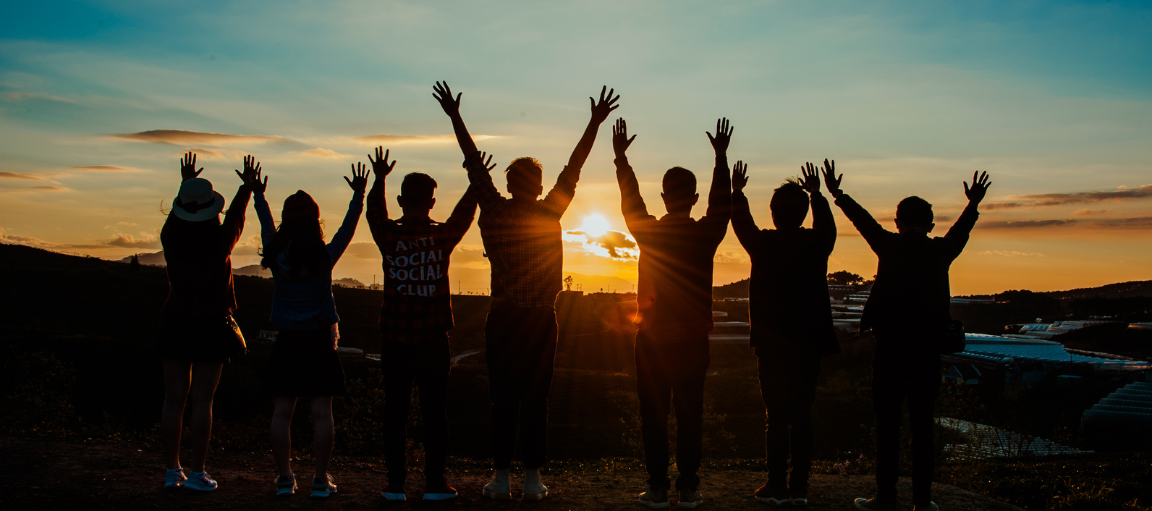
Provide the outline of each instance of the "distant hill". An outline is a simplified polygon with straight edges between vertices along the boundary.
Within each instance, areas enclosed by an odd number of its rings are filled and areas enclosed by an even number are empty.
[[[141,253],[137,254],[140,264],[154,266],[166,266],[166,261],[163,250],[152,253]],[[129,263],[131,259],[131,255],[122,259],[120,262]]]
[[[1110,284],[1091,288],[1082,288],[1064,291],[1047,292],[1043,294],[1062,300],[1090,298],[1120,298],[1143,297],[1152,297],[1152,280],[1134,281]]]
[[[271,278],[271,274],[270,270],[264,268],[258,264],[253,264],[233,269],[233,275],[239,275],[254,276],[264,278]]]
[[[744,298],[749,298],[749,291],[750,279],[742,279],[742,280],[727,284],[713,287],[713,299]]]

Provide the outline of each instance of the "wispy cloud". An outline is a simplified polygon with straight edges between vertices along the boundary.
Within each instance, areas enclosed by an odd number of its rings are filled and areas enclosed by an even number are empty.
[[[76,170],[96,172],[140,172],[144,169],[113,165],[89,165],[85,166],[72,166],[71,169]]]
[[[1064,227],[1122,228],[1127,229],[1145,229],[1152,228],[1152,216],[1105,219],[1059,219],[979,222],[976,228],[989,229],[1028,229]]]
[[[1008,257],[1046,257],[1046,255],[1042,253],[1029,252],[994,250],[987,250],[985,251],[977,252],[978,255],[992,255]]]
[[[301,152],[302,155],[328,159],[346,159],[353,158],[349,155],[343,154],[333,150],[319,147]]]
[[[112,138],[133,141],[164,144],[205,144],[212,145],[226,143],[245,142],[252,143],[279,142],[288,141],[285,137],[270,135],[245,135],[166,129],[161,130],[152,130],[133,133],[108,135]]]
[[[70,189],[65,187],[59,186],[34,186],[29,189],[35,190],[55,192],[58,191],[67,191]]]
[[[0,171],[0,178],[8,179],[31,180],[53,182],[52,180],[33,174],[5,171]]]
[[[1152,184],[1132,188],[1120,187],[1114,190],[1067,193],[1054,193],[1016,196],[1008,198],[1009,202],[990,203],[985,205],[985,209],[990,210],[1040,206],[1052,206],[1113,201],[1117,202],[1152,198]]]
[[[385,144],[405,144],[409,143],[422,144],[433,144],[456,143],[456,139],[454,135],[450,134],[444,135],[430,135],[426,136],[418,135],[401,135],[380,134],[376,135],[370,135],[353,137],[355,141]],[[472,135],[473,140],[478,142],[493,139],[500,137],[493,135]]]
[[[1098,210],[1090,209],[1081,209],[1074,212],[1073,214],[1077,216],[1088,216],[1097,215],[1108,214],[1113,212],[1113,210],[1107,209]]]
[[[0,243],[29,246],[49,250],[65,250],[105,248],[106,245],[97,244],[97,245],[74,244],[58,243],[47,241],[35,237],[10,234],[7,233],[5,228],[0,227]]]
[[[4,93],[4,98],[9,101],[45,100],[59,102],[78,104],[76,100],[48,94],[44,93],[32,92],[8,91]]]

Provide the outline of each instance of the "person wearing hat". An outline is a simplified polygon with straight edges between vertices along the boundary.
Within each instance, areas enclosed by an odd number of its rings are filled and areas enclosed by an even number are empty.
[[[343,222],[329,243],[325,244],[319,208],[310,195],[300,189],[284,201],[280,226],[276,226],[264,194],[268,178],[261,182],[259,168],[245,179],[254,194],[254,206],[261,225],[263,249],[261,265],[271,270],[275,284],[270,321],[280,329],[269,358],[263,386],[265,393],[273,395],[272,450],[280,473],[276,481],[277,495],[293,495],[297,487],[290,460],[291,448],[290,427],[297,398],[310,398],[314,430],[315,475],[312,481],[312,497],[327,497],[338,490],[327,470],[333,447],[334,429],[332,414],[332,396],[345,394],[344,372],[336,351],[339,321],[331,289],[332,269],[350,243],[363,209],[368,170],[361,164],[353,167],[353,179],[345,178],[354,193]]]
[[[196,170],[196,156],[189,151],[181,161],[182,184],[160,234],[170,289],[161,314],[161,331],[154,344],[164,372],[165,394],[162,415],[162,434],[166,467],[165,488],[185,487],[202,491],[213,491],[218,484],[204,471],[211,430],[213,397],[220,377],[223,363],[243,351],[243,341],[231,316],[237,306],[234,293],[230,254],[241,236],[251,191],[245,183],[240,186],[222,223],[219,216],[226,202],[208,180],[198,177],[204,168]],[[189,425],[193,442],[191,470],[186,476],[178,458],[186,402],[191,409]],[[250,155],[244,159],[244,175],[257,173],[258,165]]]

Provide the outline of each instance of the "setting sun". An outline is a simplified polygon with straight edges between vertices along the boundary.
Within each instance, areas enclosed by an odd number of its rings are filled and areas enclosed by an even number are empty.
[[[582,226],[579,228],[590,238],[599,238],[607,234],[610,226],[606,218],[599,214],[592,214],[584,217]]]

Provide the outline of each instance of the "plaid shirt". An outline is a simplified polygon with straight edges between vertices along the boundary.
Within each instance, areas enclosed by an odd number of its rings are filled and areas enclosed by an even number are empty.
[[[388,219],[383,178],[377,178],[368,196],[367,217],[373,237],[383,257],[383,288],[384,296],[379,321],[384,340],[394,342],[420,342],[448,331],[453,325],[448,270],[450,254],[468,230],[475,216],[476,202],[472,194],[465,192],[446,223],[437,223],[428,218],[402,218],[398,220]]]
[[[471,159],[466,162],[469,178],[481,210],[479,225],[486,253],[491,265],[491,278],[493,307],[506,302],[521,307],[553,307],[558,293],[562,287],[563,246],[560,219],[572,200],[580,172],[579,168],[565,167],[552,190],[542,199],[524,206],[502,196],[495,187],[488,171]]]

